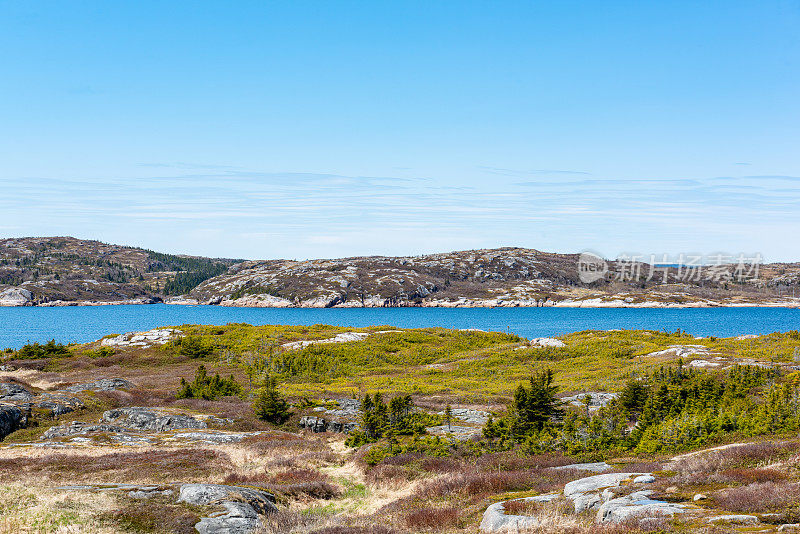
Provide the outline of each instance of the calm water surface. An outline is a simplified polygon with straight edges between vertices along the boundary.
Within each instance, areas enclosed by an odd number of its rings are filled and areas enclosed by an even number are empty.
[[[97,339],[107,334],[149,329],[161,326],[188,324],[209,324],[220,325],[232,322],[243,322],[257,325],[272,324],[302,325],[319,324],[360,327],[376,325],[389,325],[403,328],[422,327],[475,328],[485,330],[513,332],[526,338],[555,335],[589,329],[647,329],[673,331],[681,329],[698,336],[713,335],[723,337],[752,333],[759,334],[800,329],[800,310],[784,308],[633,309],[629,308],[600,309],[562,308],[402,308],[302,309],[236,308],[210,306],[132,305],[115,306],[45,308],[34,307],[0,308],[0,348],[8,347],[17,348],[29,341],[43,342],[54,338],[62,342],[85,342]]]

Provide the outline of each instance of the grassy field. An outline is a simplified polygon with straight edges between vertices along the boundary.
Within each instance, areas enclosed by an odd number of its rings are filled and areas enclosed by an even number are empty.
[[[644,453],[618,448],[570,454],[560,451],[504,450],[443,437],[435,443],[401,435],[356,448],[345,447],[345,434],[302,432],[296,424],[302,415],[320,415],[312,409],[330,400],[381,392],[387,399],[410,394],[419,410],[440,411],[447,405],[487,410],[501,418],[517,387],[536,372],[551,368],[559,395],[587,392],[621,392],[630,378],[647,376],[662,368],[692,367],[692,360],[714,364],[710,371],[696,370],[698,379],[734,366],[753,364],[767,368],[780,385],[796,382],[793,366],[800,339],[797,331],[748,339],[696,339],[685,334],[650,331],[583,331],[559,337],[564,347],[541,347],[511,334],[433,328],[402,330],[387,326],[357,329],[328,326],[256,326],[233,324],[222,326],[179,325],[185,337],[162,346],[102,348],[99,342],[69,346],[66,354],[20,360],[14,352],[4,353],[0,381],[21,384],[35,394],[50,394],[70,385],[112,377],[126,378],[135,386],[120,391],[79,393],[86,408],[60,417],[38,416],[0,443],[0,532],[193,532],[196,521],[210,512],[163,496],[145,502],[118,491],[93,491],[90,498],[57,490],[67,484],[146,484],[169,489],[177,482],[210,482],[262,488],[276,494],[280,512],[263,518],[263,532],[339,534],[427,532],[474,533],[487,506],[498,501],[556,491],[588,473],[553,468],[577,462],[604,459],[616,470],[656,472],[659,480],[651,487],[661,499],[692,503],[692,514],[651,525],[597,526],[591,514],[573,515],[562,500],[547,508],[517,505],[524,513],[541,517],[543,528],[531,532],[725,532],[753,530],[747,525],[708,526],[707,518],[724,512],[758,514],[759,531],[772,531],[780,524],[800,521],[800,443],[793,430],[753,436],[728,432],[703,447],[742,442],[741,446],[674,458],[675,452]],[[56,447],[41,447],[41,434],[50,426],[75,420],[96,421],[106,409],[138,405],[187,414],[209,414],[234,421],[212,426],[211,431],[258,432],[235,444],[183,442],[172,433],[152,434],[148,445],[122,445],[101,432],[85,442],[55,439]],[[242,387],[241,395],[210,400],[176,398],[182,376],[190,381],[201,363],[209,372],[233,377]],[[252,397],[265,376],[278,377],[278,389],[292,404],[292,417],[278,428],[255,417]],[[760,377],[751,393],[751,403],[762,402],[768,384]],[[327,341],[342,333],[363,333],[362,339],[337,343]],[[702,493],[709,497],[695,505],[692,496]],[[300,341],[318,341],[307,346],[287,345]],[[582,407],[567,408],[583,418]]]

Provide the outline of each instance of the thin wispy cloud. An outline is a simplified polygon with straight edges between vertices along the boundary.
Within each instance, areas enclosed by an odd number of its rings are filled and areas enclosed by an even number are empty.
[[[36,220],[43,229],[57,224],[67,232],[124,243],[131,242],[132,228],[185,236],[180,247],[156,240],[143,243],[152,248],[228,256],[258,258],[290,256],[303,257],[391,253],[415,253],[454,248],[455,244],[474,246],[516,245],[569,252],[592,246],[606,234],[628,235],[627,240],[647,242],[647,232],[668,228],[667,234],[683,232],[687,241],[701,232],[711,242],[721,227],[708,231],[709,221],[728,224],[727,232],[777,223],[800,226],[800,188],[773,189],[774,180],[794,184],[793,176],[749,176],[682,180],[664,179],[642,180],[588,179],[584,180],[494,183],[478,186],[432,185],[426,180],[305,173],[263,173],[248,171],[195,172],[189,173],[92,182],[50,179],[0,180],[6,194],[0,202],[2,227],[14,228],[14,220]],[[47,233],[27,224],[25,234]],[[569,244],[563,244],[565,232],[571,232]]]

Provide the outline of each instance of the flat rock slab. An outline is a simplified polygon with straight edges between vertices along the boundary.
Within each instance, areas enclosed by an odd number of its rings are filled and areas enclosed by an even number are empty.
[[[636,477],[642,475],[647,475],[650,473],[610,473],[606,474],[601,474],[583,478],[567,483],[564,488],[564,495],[569,498],[571,496],[583,493],[595,492],[605,488],[614,487],[619,486],[622,482]]]
[[[578,470],[594,472],[601,473],[609,470],[613,468],[605,462],[595,462],[593,463],[585,463],[571,464],[562,466],[558,466],[549,468],[555,470]]]
[[[0,402],[11,402],[15,403],[22,402],[28,402],[35,396],[24,387],[18,384],[12,382],[10,383],[0,383]]]
[[[635,492],[627,496],[611,499],[602,504],[598,510],[596,517],[596,523],[622,523],[634,519],[639,519],[670,516],[684,512],[685,505],[650,499],[652,490]]]
[[[195,526],[199,534],[248,534],[260,530],[263,524],[259,516],[249,504],[237,502],[223,502],[219,504],[225,508],[225,512],[207,517],[203,517]]]
[[[257,513],[269,513],[277,510],[274,504],[275,499],[273,495],[267,492],[254,489],[235,486],[212,484],[194,483],[196,484],[183,484],[180,488],[179,502],[184,502],[196,505],[209,505],[228,501],[235,502],[244,502],[252,506]]]
[[[180,330],[168,328],[164,328],[141,332],[130,332],[113,337],[107,338],[101,340],[101,346],[114,347],[149,347],[153,345],[163,345],[172,340],[183,335]]]
[[[208,424],[185,414],[172,414],[141,407],[130,407],[105,411],[102,418],[105,422],[130,429],[163,432],[171,430],[194,429],[206,429]]]
[[[600,490],[607,489],[619,486],[622,482],[630,480],[638,476],[645,475],[649,475],[649,473],[608,473],[583,478],[567,483],[564,488],[564,496],[573,502],[575,513],[580,513],[586,510],[598,509],[604,502],[610,499],[614,495],[609,491],[604,491],[601,495]]]
[[[78,384],[65,388],[65,391],[67,391],[75,393],[85,391],[113,391],[119,389],[130,389],[134,387],[133,383],[121,378],[105,378],[90,383]]]
[[[173,438],[181,440],[224,444],[231,443],[237,443],[248,437],[258,436],[265,432],[199,432],[185,432],[173,434]]]

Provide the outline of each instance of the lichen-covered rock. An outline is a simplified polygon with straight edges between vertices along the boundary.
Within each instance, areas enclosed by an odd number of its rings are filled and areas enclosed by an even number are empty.
[[[274,495],[264,491],[254,489],[235,486],[215,484],[194,483],[190,484],[183,484],[180,488],[179,502],[197,505],[209,505],[227,501],[234,502],[243,502],[251,506],[258,513],[264,514],[276,511]]]
[[[104,412],[102,419],[106,422],[114,425],[136,430],[161,432],[173,430],[188,429],[206,429],[208,424],[185,414],[174,414],[158,412],[151,409],[140,407],[129,407],[111,410]]]
[[[184,502],[195,505],[219,505],[225,507],[225,512],[215,514],[202,518],[200,522],[195,525],[195,529],[201,534],[244,534],[256,531],[263,526],[259,514],[265,514],[277,511],[273,494],[250,488],[213,484],[195,484],[184,484],[180,488],[179,502]]]
[[[607,492],[601,495],[600,490],[619,486],[624,481],[629,480],[640,475],[646,475],[649,473],[609,473],[587,477],[570,482],[565,485],[563,493],[565,497],[573,502],[575,513],[580,513],[586,510],[590,510],[599,508],[603,502],[607,500],[611,497],[611,493]]]
[[[33,404],[39,409],[49,411],[55,417],[84,408],[84,405],[80,399],[65,395],[45,393],[33,400]]]
[[[677,513],[683,513],[685,505],[650,499],[652,491],[647,490],[633,493],[629,495],[608,500],[599,507],[596,517],[596,523],[622,523],[634,519],[671,516]]]
[[[42,440],[50,440],[56,438],[77,436],[92,433],[108,432],[109,433],[122,433],[127,431],[128,429],[118,426],[103,424],[90,424],[79,421],[74,421],[65,425],[53,426],[43,433]]]
[[[204,517],[194,526],[199,534],[248,534],[257,531],[262,527],[262,522],[259,516],[251,506],[245,503],[237,502],[226,502],[219,503],[227,510],[223,513],[215,514],[208,517]]]
[[[121,378],[107,378],[88,383],[78,384],[65,388],[66,391],[75,393],[85,391],[113,391],[119,389],[129,389],[135,386],[130,382]]]
[[[33,394],[21,385],[14,383],[0,383],[0,402],[5,402],[20,403],[29,402],[34,396]]]

